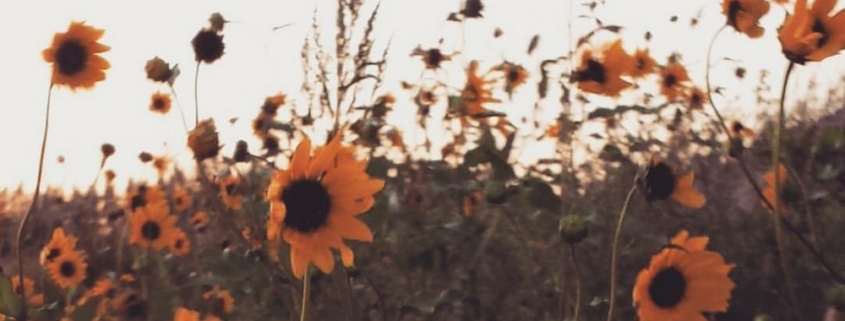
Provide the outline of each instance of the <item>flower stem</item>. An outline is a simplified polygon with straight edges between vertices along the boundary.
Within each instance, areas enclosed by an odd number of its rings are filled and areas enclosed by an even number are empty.
[[[573,316],[573,321],[578,321],[579,317],[581,296],[581,280],[580,275],[577,264],[575,245],[574,243],[570,243],[570,253],[571,263],[575,274],[576,290],[575,302]]]
[[[783,236],[783,229],[780,217],[782,208],[779,193],[782,187],[780,184],[780,173],[779,169],[780,161],[780,156],[782,148],[783,132],[785,129],[785,104],[786,92],[789,78],[794,66],[794,62],[790,61],[786,70],[783,83],[780,100],[780,106],[778,116],[778,123],[774,129],[774,144],[773,148],[772,159],[774,170],[774,186],[775,196],[773,199],[773,219],[775,227],[775,235],[776,243],[779,254],[779,262],[784,275],[784,280],[787,294],[793,309],[797,309],[797,300],[793,291],[793,284],[788,272],[788,265],[786,261],[786,254]]]
[[[310,267],[306,266],[303,277],[303,287],[301,303],[300,316],[300,321],[305,321],[307,313],[307,305],[309,294],[309,278],[310,280],[309,272],[309,268]]]
[[[190,132],[189,131],[187,123],[185,116],[184,111],[178,97],[174,87],[171,85],[169,85],[169,88],[173,96],[180,113],[181,118],[184,128],[186,132]],[[196,79],[195,81],[195,87],[196,85]],[[195,96],[195,101],[196,99],[196,94]]]
[[[16,242],[16,251],[19,271],[18,273],[19,283],[23,288],[24,280],[23,254],[22,252],[23,232],[26,224],[30,217],[34,208],[37,207],[37,202],[39,197],[43,171],[43,167],[47,141],[49,122],[51,95],[54,84],[51,82],[48,90],[46,106],[45,123],[39,158],[39,162],[37,176],[32,200],[20,223],[17,233]],[[26,291],[21,291],[21,297],[19,309],[19,315],[18,319],[22,321],[27,321],[27,314]]]
[[[610,285],[609,302],[607,321],[612,321],[613,314],[615,306],[615,298],[617,274],[617,260],[619,240],[627,210],[631,200],[637,188],[637,183],[639,179],[639,175],[636,175],[632,186],[627,195],[620,212],[618,221],[615,232],[612,246],[611,265]]]
[[[731,135],[731,131],[729,130],[725,121],[721,114],[713,102],[712,95],[710,76],[711,64],[711,60],[712,50],[714,46],[716,40],[722,31],[726,29],[727,25],[724,25],[716,32],[711,40],[707,50],[706,61],[705,74],[706,90],[709,103],[720,124],[726,135],[728,135],[730,142]]]
[[[198,95],[198,79],[199,71],[201,64],[200,60],[197,63],[194,80],[194,90],[195,112],[195,127],[198,126],[199,119],[199,115],[198,110],[199,110]]]

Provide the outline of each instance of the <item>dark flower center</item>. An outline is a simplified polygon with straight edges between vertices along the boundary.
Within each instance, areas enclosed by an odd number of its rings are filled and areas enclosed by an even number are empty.
[[[88,53],[85,47],[76,40],[67,40],[62,43],[55,54],[55,61],[60,73],[67,76],[72,76],[84,70],[85,66],[86,66]]]
[[[576,72],[575,77],[577,81],[593,81],[602,84],[606,81],[606,70],[602,64],[598,62],[593,59],[587,60],[587,68],[582,71]]]
[[[509,69],[507,75],[507,80],[509,83],[513,83],[519,80],[520,76],[520,72],[519,72],[518,68],[514,67],[510,68]]]
[[[639,71],[643,71],[644,70],[646,66],[646,62],[644,58],[640,57],[639,56],[636,60],[635,68]]]
[[[161,226],[157,222],[151,221],[146,221],[141,228],[141,236],[148,240],[153,241],[157,240],[161,235]]]
[[[733,0],[729,4],[726,16],[727,16],[727,24],[736,29],[737,29],[737,23],[736,19],[739,12],[743,10],[743,9],[739,1]]]
[[[670,308],[676,306],[683,298],[686,290],[687,284],[683,274],[676,267],[669,267],[657,273],[652,280],[648,290],[651,300],[660,308]]]
[[[47,261],[51,261],[58,257],[61,253],[61,250],[58,248],[51,248],[45,258]]]
[[[432,69],[437,68],[438,68],[443,59],[443,56],[441,52],[437,49],[431,49],[426,52],[425,57],[425,62],[427,66],[428,67]]]
[[[325,188],[319,181],[307,179],[301,179],[291,183],[283,192],[280,199],[285,203],[287,213],[284,220],[284,224],[300,232],[311,232],[325,225],[327,221],[328,216],[331,206],[331,201],[330,196]]]
[[[677,77],[673,74],[669,74],[665,76],[663,80],[663,84],[665,88],[673,88],[678,82],[678,81]]]
[[[819,20],[815,20],[812,26],[811,30],[816,33],[822,34],[821,38],[818,39],[816,43],[817,47],[822,47],[829,41],[830,37],[828,33],[827,29],[823,23]]]
[[[645,178],[646,182],[647,198],[648,201],[657,200],[662,200],[666,199],[671,195],[675,188],[676,182],[675,177],[670,167],[664,163],[661,162],[649,168]]]
[[[223,42],[223,36],[219,34],[214,30],[204,29],[197,34],[192,41],[192,43],[195,54],[196,61],[202,61],[207,63],[211,63],[220,58],[223,54],[225,46]]]
[[[68,278],[75,276],[77,271],[76,266],[73,262],[65,261],[66,262],[62,262],[59,268],[59,272],[63,277]]]
[[[160,98],[155,98],[157,99],[154,99],[153,105],[156,110],[160,110],[164,109],[165,105],[165,104],[164,100]]]

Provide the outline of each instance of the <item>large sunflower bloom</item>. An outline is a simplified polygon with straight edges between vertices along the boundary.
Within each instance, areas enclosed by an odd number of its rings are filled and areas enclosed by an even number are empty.
[[[66,235],[61,227],[59,227],[54,229],[52,236],[48,244],[44,246],[40,254],[40,263],[45,266],[50,263],[65,252],[72,251],[75,247],[77,240],[76,236]]]
[[[96,83],[105,79],[105,70],[110,67],[109,63],[98,54],[108,51],[109,47],[98,42],[105,30],[89,27],[83,22],[71,22],[66,32],[55,34],[51,46],[42,52],[43,59],[47,62],[53,64],[51,82],[56,85],[67,85],[73,90],[80,88],[87,89],[93,87]]]
[[[807,61],[820,61],[845,49],[845,9],[839,11],[832,17],[827,14],[836,6],[836,0],[816,0],[808,11],[806,0],[798,0],[795,5],[794,13],[788,17],[779,31],[778,37],[782,45],[782,51],[789,60],[802,65]]]
[[[648,168],[645,178],[646,188],[646,196],[648,201],[671,199],[686,207],[695,209],[700,208],[706,204],[706,197],[696,190],[693,185],[695,173],[691,172],[677,179],[673,169],[670,166],[663,162],[653,159],[651,164]]]
[[[726,16],[727,20],[726,24],[732,27],[738,32],[746,34],[749,38],[757,38],[763,35],[764,29],[758,24],[761,17],[768,13],[770,6],[769,2],[764,0],[722,0],[722,11]]]
[[[47,269],[55,283],[62,288],[69,288],[74,287],[84,280],[86,276],[87,263],[84,260],[82,251],[71,250],[73,251],[66,251],[63,253],[52,262],[47,265]]]
[[[611,97],[618,97],[623,90],[631,86],[631,84],[620,77],[624,74],[632,72],[634,66],[634,62],[631,56],[626,53],[622,47],[621,40],[618,40],[603,48],[602,53],[602,60],[595,57],[592,51],[588,50],[583,53],[581,58],[581,62],[578,68],[573,74],[573,80],[578,82],[578,88],[584,91]]]
[[[701,312],[723,312],[727,310],[731,292],[735,285],[728,275],[733,266],[725,263],[723,257],[718,253],[704,250],[707,240],[700,238],[688,238],[685,230],[673,239],[673,247],[668,247],[652,257],[649,267],[638,273],[633,293],[633,299],[639,319],[643,321],[681,320],[688,321],[707,321]],[[675,243],[677,239],[684,239],[683,242]]]
[[[166,208],[145,206],[137,209],[131,214],[130,222],[131,226],[130,244],[138,245],[143,248],[151,248],[155,250],[163,249],[169,245],[174,235],[175,229],[176,216],[169,214]]]
[[[354,161],[348,151],[340,147],[341,131],[324,147],[319,149],[314,156],[310,156],[311,142],[307,137],[298,145],[293,155],[288,169],[278,172],[272,177],[266,196],[270,203],[270,216],[267,229],[268,240],[275,241],[281,238],[291,245],[290,255],[293,275],[298,278],[302,278],[309,264],[313,263],[325,274],[333,270],[335,262],[331,247],[340,251],[343,264],[350,267],[353,263],[354,253],[343,243],[343,239],[371,242],[373,237],[371,230],[355,217],[370,209],[374,202],[373,195],[384,187],[384,180],[370,178],[366,171],[366,161]]]

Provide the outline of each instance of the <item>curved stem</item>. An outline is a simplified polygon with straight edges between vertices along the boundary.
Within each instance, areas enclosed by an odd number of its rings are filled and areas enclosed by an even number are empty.
[[[201,64],[200,60],[197,63],[194,80],[194,89],[195,111],[195,127],[198,126],[199,119],[199,115],[198,110],[199,110],[198,95],[198,79],[199,71]]]
[[[307,313],[307,305],[309,293],[309,267],[306,267],[304,272],[303,279],[303,283],[302,300],[300,314],[300,321],[305,321]]]
[[[632,186],[627,195],[620,212],[618,221],[615,232],[612,246],[611,267],[610,283],[609,304],[607,321],[612,321],[613,314],[615,307],[615,298],[617,274],[617,264],[618,246],[621,233],[628,206],[637,188],[637,183],[639,179],[639,175],[636,175]]]
[[[577,264],[575,245],[574,243],[570,243],[570,253],[571,263],[575,274],[576,290],[575,302],[573,316],[573,321],[579,321],[579,316],[581,300],[581,280],[579,270]]]
[[[712,49],[713,49],[716,40],[723,30],[727,29],[727,25],[724,25],[715,33],[709,44],[706,57],[705,77],[706,85],[706,90],[709,103],[720,124],[728,137],[730,142],[731,135],[731,131],[729,130],[725,121],[721,114],[713,102],[710,78],[711,62]]]
[[[181,118],[184,128],[186,132],[190,132],[189,131],[186,119],[184,113],[184,111],[178,97],[174,87],[171,85],[169,85],[169,88],[173,96],[180,113]],[[195,80],[195,87],[196,85],[196,78]],[[196,94],[195,96],[195,101],[196,99]]]
[[[787,294],[793,309],[797,309],[797,300],[793,291],[793,284],[788,272],[788,265],[786,261],[786,254],[783,236],[783,229],[780,217],[782,208],[779,193],[782,187],[780,184],[780,155],[782,147],[782,138],[785,127],[785,101],[789,78],[794,66],[794,62],[790,61],[786,70],[783,83],[780,100],[780,106],[778,116],[778,123],[774,129],[774,143],[772,156],[774,175],[773,187],[775,192],[772,217],[775,225],[775,236],[777,248],[779,252],[779,263],[784,274],[784,278]]]
[[[22,251],[23,233],[26,224],[31,216],[33,209],[37,206],[37,202],[39,197],[43,171],[43,167],[46,148],[49,124],[51,94],[54,85],[52,81],[48,89],[46,107],[44,131],[41,145],[35,189],[33,194],[33,198],[19,225],[16,240],[16,251],[19,271],[18,272],[19,283],[23,288],[24,280],[23,255]],[[19,319],[22,321],[27,321],[27,308],[26,291],[21,291],[21,297],[19,309]]]

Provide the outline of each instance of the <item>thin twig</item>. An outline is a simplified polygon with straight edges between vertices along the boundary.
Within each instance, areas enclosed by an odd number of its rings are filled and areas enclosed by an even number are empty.
[[[29,207],[21,220],[17,233],[16,242],[16,251],[18,263],[18,273],[19,283],[23,289],[24,279],[23,254],[22,252],[23,232],[26,224],[31,216],[33,209],[37,207],[37,202],[39,197],[43,171],[43,167],[47,141],[49,123],[51,95],[54,84],[53,85],[52,81],[48,89],[46,106],[45,123],[39,158],[39,163],[35,188],[32,200]],[[22,321],[28,321],[27,308],[26,291],[20,291],[21,298],[19,308],[19,315],[18,319]]]
[[[194,84],[194,89],[195,111],[195,127],[199,126],[198,125],[199,120],[199,116],[198,109],[199,111],[198,94],[198,80],[199,70],[201,65],[201,61],[198,61],[197,64],[195,73]]]
[[[612,321],[613,314],[615,306],[615,298],[617,274],[617,264],[618,246],[621,233],[628,206],[633,196],[637,189],[637,185],[639,180],[639,174],[635,176],[633,184],[627,195],[620,212],[612,246],[611,267],[610,283],[609,304],[607,321]]]

